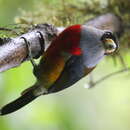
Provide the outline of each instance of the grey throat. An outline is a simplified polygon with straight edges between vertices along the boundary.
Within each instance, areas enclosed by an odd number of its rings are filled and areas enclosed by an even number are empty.
[[[81,33],[80,46],[83,52],[83,60],[86,67],[91,68],[98,64],[99,62],[104,56],[105,51],[104,46],[101,40],[101,38],[104,33],[104,31],[102,30],[97,29],[92,27],[83,25],[81,31],[82,29]]]

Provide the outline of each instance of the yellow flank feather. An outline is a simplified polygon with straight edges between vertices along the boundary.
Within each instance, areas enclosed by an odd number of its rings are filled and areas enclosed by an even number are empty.
[[[41,85],[42,83],[43,87],[48,88],[58,79],[64,68],[65,64],[65,60],[63,56],[58,56],[54,58],[53,56],[53,59],[48,57],[45,61],[42,68],[43,68],[42,72],[42,76],[40,77]]]

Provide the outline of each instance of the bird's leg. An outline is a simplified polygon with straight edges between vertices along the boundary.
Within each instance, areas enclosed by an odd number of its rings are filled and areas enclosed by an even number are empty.
[[[45,41],[43,35],[40,31],[37,31],[37,32],[39,35],[39,41],[41,48],[41,50],[38,57],[40,56],[44,53],[45,47]]]
[[[28,51],[28,55],[30,59],[30,61],[33,67],[33,73],[38,79],[39,75],[38,66],[35,62],[32,56],[31,48],[29,40],[28,42],[27,39],[24,37],[20,37],[25,41]],[[39,58],[44,52],[45,48],[45,45],[44,38],[41,32],[39,31],[36,32],[39,34],[39,35],[38,39],[39,37],[39,41],[41,48],[41,52],[40,50],[39,55],[36,55],[38,56],[34,58]]]
[[[27,45],[28,55],[29,59],[32,65],[34,70],[33,70],[36,74],[38,66],[35,62],[32,56],[31,47],[30,46],[30,42],[28,41],[27,40],[25,37],[20,37],[25,41],[26,47]],[[21,94],[22,95],[23,95],[28,92],[34,88],[35,88],[35,86],[31,86],[33,87],[30,87],[24,90]]]
[[[26,47],[27,45],[28,55],[29,59],[34,69],[37,68],[37,65],[34,60],[32,56],[31,47],[30,46],[30,42],[28,41],[27,40],[25,37],[20,37],[25,41]]]

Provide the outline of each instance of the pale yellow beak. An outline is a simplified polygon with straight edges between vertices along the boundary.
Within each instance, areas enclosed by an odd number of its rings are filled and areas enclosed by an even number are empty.
[[[116,43],[111,39],[107,38],[102,42],[104,42],[105,54],[108,55],[114,52],[118,49],[118,47],[117,43]]]

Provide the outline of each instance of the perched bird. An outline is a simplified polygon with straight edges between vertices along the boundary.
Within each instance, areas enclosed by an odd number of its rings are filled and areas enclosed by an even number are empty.
[[[20,97],[19,98],[4,106],[0,111],[0,115],[3,115],[11,113],[19,109],[38,97],[42,95],[44,95],[57,92],[62,90],[71,86],[90,73],[96,66],[102,58],[106,55],[108,55],[114,52],[118,49],[118,43],[116,38],[113,34],[112,32],[105,30],[101,30],[91,27],[83,25],[72,25],[59,34],[52,42],[50,46],[43,55],[37,67],[34,67],[34,74],[37,78],[37,82],[31,87],[23,91]]]

